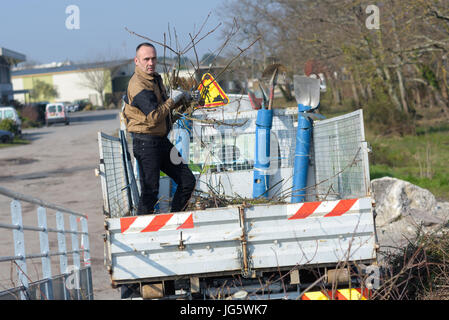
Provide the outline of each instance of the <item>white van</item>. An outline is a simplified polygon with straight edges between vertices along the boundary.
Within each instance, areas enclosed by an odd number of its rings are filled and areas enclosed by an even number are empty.
[[[46,105],[45,118],[46,126],[47,126],[52,123],[64,123],[68,126],[70,122],[67,110],[66,111],[66,106],[62,103],[50,103]]]
[[[0,106],[0,121],[4,119],[10,119],[14,120],[14,121],[18,127],[18,131],[19,135],[21,135],[21,131],[22,127],[21,128],[22,123],[18,113],[17,113],[16,109],[12,106]]]

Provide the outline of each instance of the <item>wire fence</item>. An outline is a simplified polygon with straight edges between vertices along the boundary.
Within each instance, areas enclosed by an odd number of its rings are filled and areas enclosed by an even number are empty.
[[[363,113],[361,109],[348,114],[326,120],[314,121],[310,154],[309,175],[307,190],[308,198],[316,201],[363,197],[370,194],[370,185],[368,155],[368,149],[364,134]],[[218,112],[206,114],[200,117],[201,121],[194,123],[192,131],[192,139],[190,154],[190,163],[204,172],[228,172],[227,179],[232,181],[229,185],[243,183],[238,181],[244,175],[243,171],[253,170],[254,162],[257,110],[248,110],[242,112],[234,113]],[[291,183],[287,183],[293,176],[293,170],[295,154],[298,113],[296,109],[274,109],[270,141],[270,166],[273,178],[279,170],[278,179],[272,179],[270,187],[280,183],[279,179],[283,180],[282,186],[279,190],[278,199],[286,200],[291,194]],[[203,121],[208,119],[220,122],[219,125]],[[240,172],[237,177],[233,177],[231,172]],[[214,184],[213,189],[219,189]],[[242,181],[251,181],[250,178]]]
[[[257,110],[250,110],[235,113],[223,112],[218,112],[200,115],[198,118],[202,120],[219,120],[220,124],[209,123],[205,122],[194,122],[192,130],[192,142],[190,146],[190,162],[201,168],[207,167],[216,172],[225,171],[231,171],[252,170],[254,167],[256,136],[256,128]],[[297,114],[294,110],[283,109],[279,109],[274,112],[270,140],[270,166],[280,168],[293,167],[296,132]]]

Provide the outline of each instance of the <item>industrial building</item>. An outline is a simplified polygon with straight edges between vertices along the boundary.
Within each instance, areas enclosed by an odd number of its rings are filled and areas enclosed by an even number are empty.
[[[26,93],[15,94],[14,99],[23,103],[36,102],[39,100],[43,100],[51,102],[70,102],[81,100],[89,99],[92,104],[101,106],[103,100],[100,95],[98,87],[103,88],[103,97],[106,104],[108,101],[108,94],[111,98],[114,94],[120,95],[125,92],[128,82],[134,71],[135,64],[131,58],[124,60],[119,60],[103,62],[85,63],[76,64],[68,61],[24,68],[15,68],[11,73],[12,83],[14,90],[25,90],[32,91],[36,83],[41,81],[51,85],[57,92],[57,96],[44,97],[46,96],[33,97]]]
[[[17,64],[26,60],[26,56],[23,54],[4,48],[0,47],[0,105],[8,105],[13,98],[14,94],[24,94],[26,93],[21,87],[21,91],[16,92],[13,90],[13,86],[11,82],[11,67]]]

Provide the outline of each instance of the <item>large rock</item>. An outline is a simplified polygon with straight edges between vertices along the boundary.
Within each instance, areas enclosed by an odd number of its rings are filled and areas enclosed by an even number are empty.
[[[377,234],[380,246],[385,248],[392,247],[398,248],[407,244],[409,240],[413,239],[416,235],[419,228],[426,232],[433,231],[446,226],[449,219],[449,202],[438,202],[432,193],[425,189],[419,187],[408,182],[393,178],[387,177],[372,180],[371,185],[376,205],[375,209]]]

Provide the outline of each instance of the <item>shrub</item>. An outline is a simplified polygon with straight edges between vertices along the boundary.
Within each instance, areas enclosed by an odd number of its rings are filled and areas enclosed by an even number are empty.
[[[95,110],[92,104],[90,103],[88,103],[83,109],[83,110],[88,111]]]
[[[14,121],[15,120],[9,119],[2,119],[4,120],[0,121],[0,130],[6,130],[11,132],[18,136],[19,133],[19,128]]]
[[[370,130],[374,132],[378,135],[392,135],[398,134],[401,136],[408,134],[415,134],[416,127],[413,115],[397,109],[385,94],[378,94],[375,98],[367,102],[363,109],[364,109],[365,122]]]

